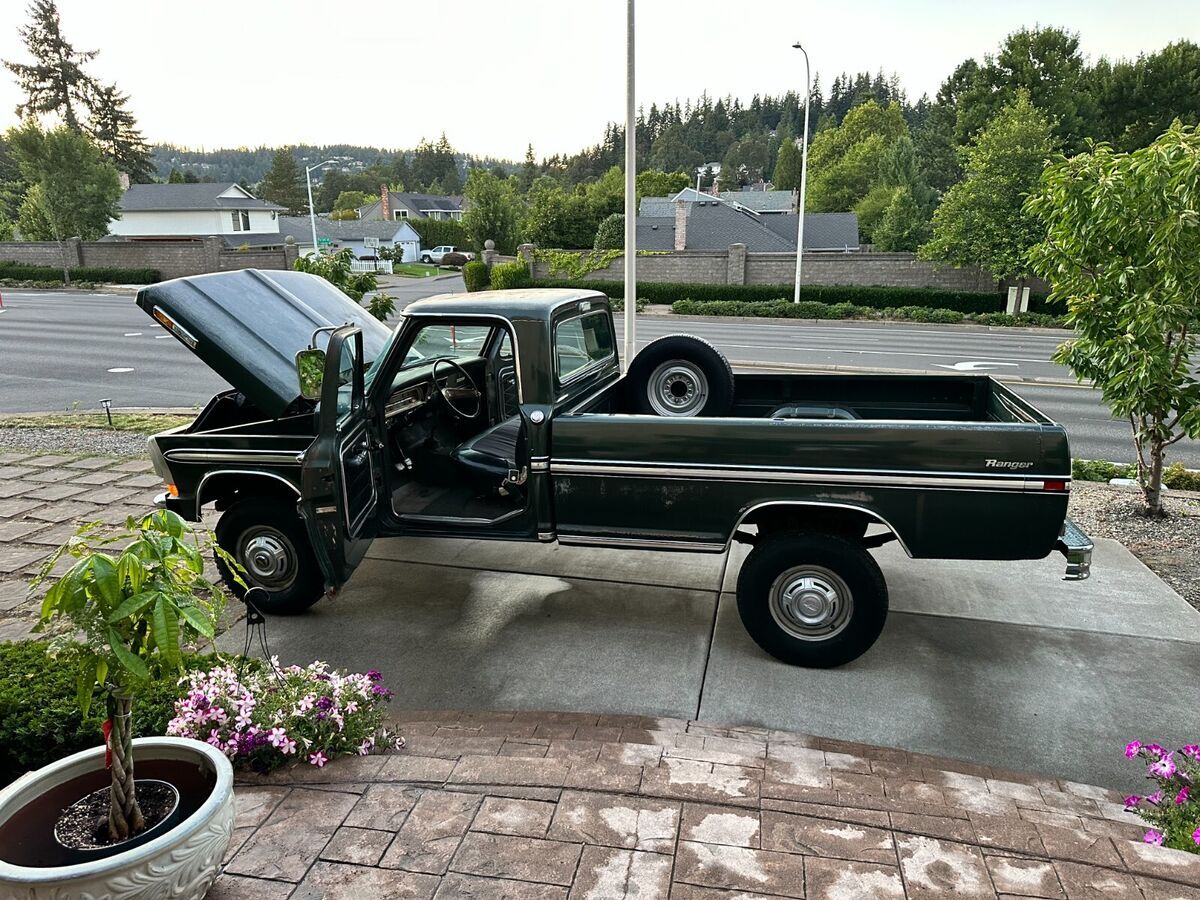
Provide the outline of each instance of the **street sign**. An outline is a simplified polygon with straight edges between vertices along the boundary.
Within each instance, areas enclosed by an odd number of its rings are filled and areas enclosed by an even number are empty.
[[[364,248],[379,248],[379,238],[375,237],[364,237],[363,242]]]
[[[318,237],[318,246],[328,246],[332,245],[332,239],[325,237]]]

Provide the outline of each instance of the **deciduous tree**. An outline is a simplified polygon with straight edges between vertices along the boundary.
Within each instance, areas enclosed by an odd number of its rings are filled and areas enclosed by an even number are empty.
[[[1045,238],[1030,250],[1034,270],[1052,284],[1051,298],[1064,302],[1078,337],[1060,346],[1055,359],[1071,367],[1078,378],[1093,380],[1115,415],[1129,420],[1138,457],[1139,478],[1148,513],[1162,514],[1162,476],[1167,448],[1183,438],[1200,438],[1200,383],[1193,365],[1200,346],[1200,194],[1200,136],[1195,127],[1175,124],[1149,147],[1121,154],[1102,143],[1087,153],[1050,165],[1025,208],[1045,230]]]
[[[69,283],[70,278],[66,258],[66,239],[74,237],[93,241],[107,232],[109,222],[120,215],[118,204],[121,192],[117,171],[86,136],[63,125],[45,132],[32,121],[7,133],[7,140],[25,183],[29,186],[22,203],[19,221],[23,236],[29,239],[59,241],[63,256],[64,281]]]
[[[473,249],[479,250],[487,239],[493,240],[499,252],[509,254],[515,252],[519,220],[519,202],[514,184],[508,180],[502,180],[484,169],[473,169],[469,174],[464,191],[465,208],[462,223]]]
[[[688,187],[692,180],[688,173],[680,171],[668,172],[655,169],[648,169],[643,171],[636,176],[636,190],[638,197],[658,197],[671,196]]]
[[[1029,272],[1028,249],[1043,236],[1042,226],[1035,216],[1021,208],[1026,198],[1037,186],[1045,163],[1058,146],[1046,116],[1031,104],[1028,94],[1019,92],[1015,101],[996,114],[965,153],[965,179],[949,189],[933,216],[933,238],[919,249],[921,257],[958,266],[980,266],[998,279],[1026,276]]]
[[[625,218],[623,213],[613,213],[604,219],[597,228],[594,244],[594,250],[607,250],[624,249],[624,226]]]

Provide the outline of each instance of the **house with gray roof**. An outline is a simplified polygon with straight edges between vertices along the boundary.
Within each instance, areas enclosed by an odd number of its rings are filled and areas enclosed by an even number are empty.
[[[730,204],[714,195],[702,200],[680,200],[672,204],[672,215],[638,215],[636,222],[637,248],[648,250],[724,250],[733,244],[744,244],[749,252],[795,252],[798,226],[797,214],[761,214]],[[860,249],[857,214],[851,213],[808,213],[805,217],[804,248],[806,252],[856,252]],[[652,203],[648,208],[643,200],[642,211],[660,212],[662,207]]]
[[[393,221],[415,218],[442,220],[461,220],[463,212],[463,198],[459,196],[451,196],[389,191],[386,186],[381,186],[380,199],[357,209],[361,220],[374,221],[384,220]]]
[[[322,216],[315,219],[319,249],[334,252],[346,248],[351,249],[356,258],[376,258],[380,247],[390,249],[396,254],[396,261],[415,262],[420,258],[420,236],[407,221],[363,220],[333,220]],[[308,255],[313,251],[312,223],[309,217],[284,217],[280,218],[280,231],[285,240],[290,239],[295,242],[301,255]]]
[[[639,206],[639,215],[656,216],[673,216],[673,205],[676,201],[709,203],[714,200],[719,200],[729,205],[763,215],[781,215],[797,212],[797,194],[791,191],[757,190],[723,191],[717,194],[711,194],[688,187],[669,197],[643,197]]]
[[[222,236],[227,246],[236,247],[245,245],[259,247],[280,245],[279,218],[286,209],[277,204],[257,198],[236,183],[137,184],[130,185],[119,200],[120,216],[109,224],[110,237],[120,240],[187,239],[215,235]]]

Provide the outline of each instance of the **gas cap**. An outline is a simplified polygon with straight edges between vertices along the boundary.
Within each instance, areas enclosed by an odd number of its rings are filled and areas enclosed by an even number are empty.
[[[540,410],[535,410],[530,415],[530,421],[535,424],[539,424],[543,422],[545,418],[545,414]]]

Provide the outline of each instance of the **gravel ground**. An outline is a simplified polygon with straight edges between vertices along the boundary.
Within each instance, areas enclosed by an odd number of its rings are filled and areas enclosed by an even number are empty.
[[[59,427],[55,428],[0,428],[0,450],[22,450],[94,456],[140,456],[146,453],[147,436],[132,432],[110,431],[104,429]]]
[[[1075,481],[1072,485],[1069,513],[1089,536],[1117,539],[1193,606],[1200,611],[1200,492],[1169,491],[1164,502],[1169,514],[1165,519],[1150,519],[1140,514],[1142,504],[1140,492],[1134,488],[1117,487],[1104,484]]]

